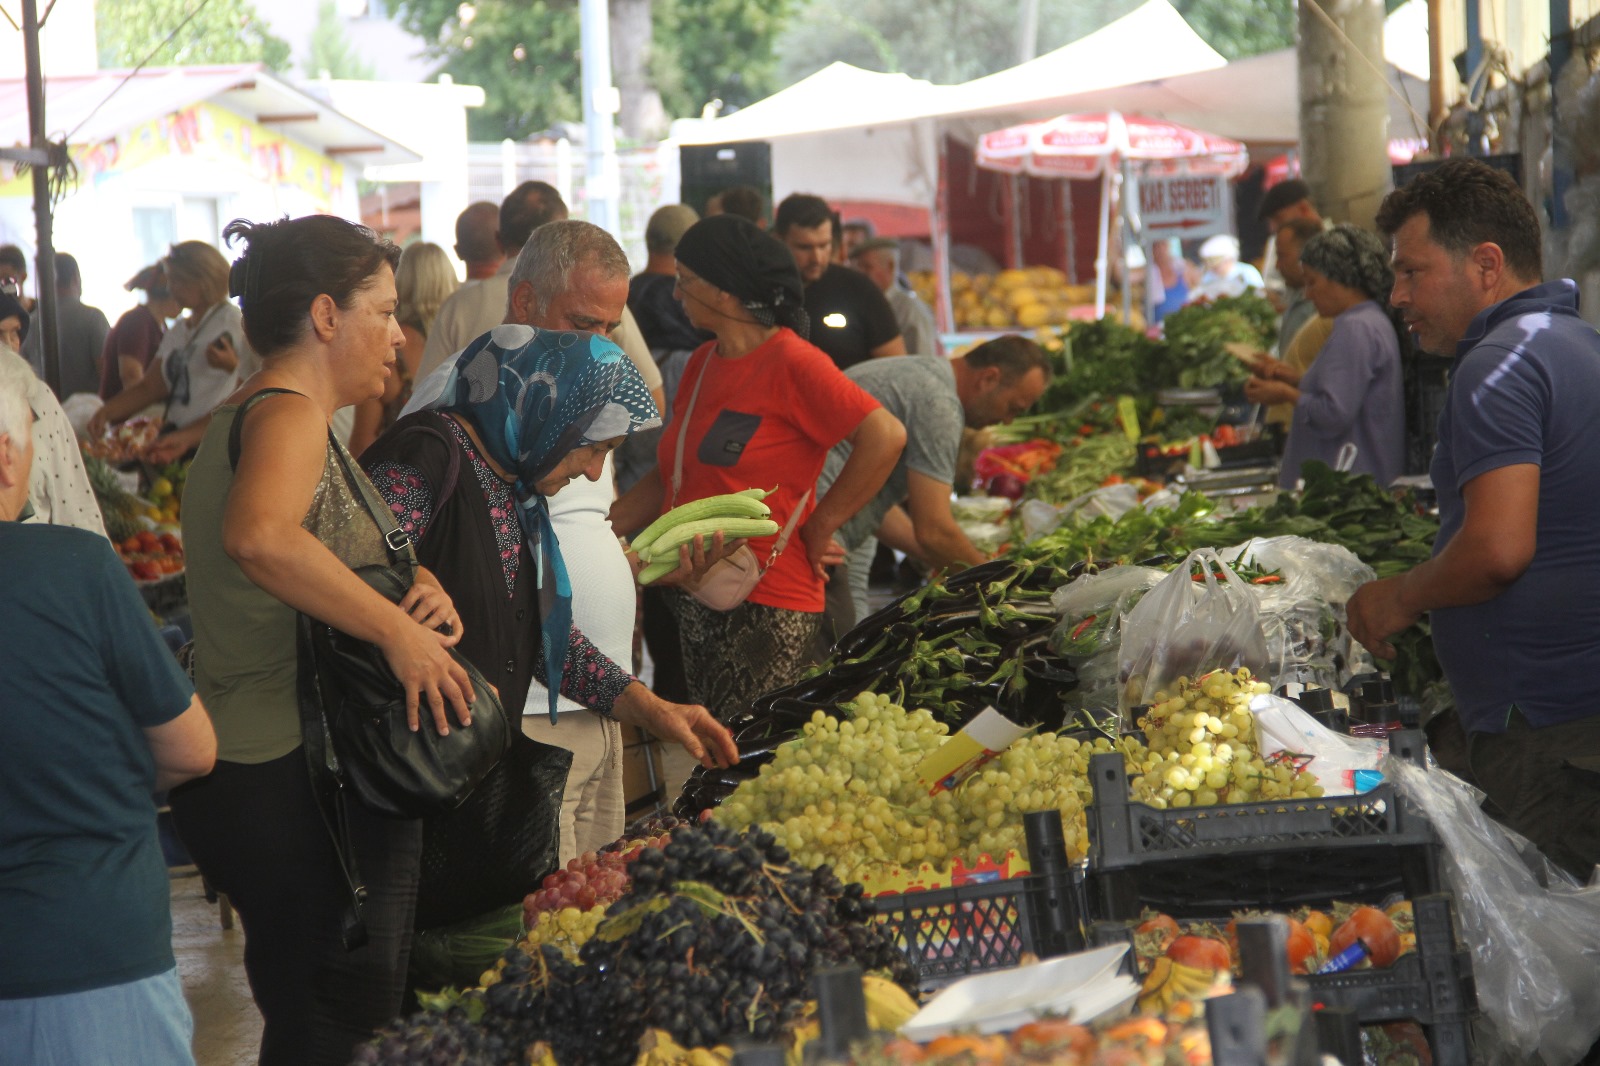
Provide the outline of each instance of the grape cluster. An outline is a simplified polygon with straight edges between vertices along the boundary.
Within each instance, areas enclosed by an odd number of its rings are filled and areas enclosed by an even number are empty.
[[[684,823],[675,818],[655,817],[631,826],[624,836],[595,852],[587,852],[570,860],[565,867],[545,877],[539,889],[524,899],[524,923],[530,930],[536,927],[542,915],[569,909],[584,911],[609,905],[623,894],[628,882],[628,865],[646,848],[664,848],[673,831]]]
[[[872,917],[859,884],[842,885],[829,869],[793,866],[787,849],[761,830],[741,833],[714,823],[679,829],[665,847],[639,849],[627,889],[572,961],[555,944],[523,942],[507,951],[498,966],[498,980],[442,1013],[422,1013],[388,1028],[358,1052],[356,1063],[412,1062],[521,1064],[532,1044],[543,1040],[560,1066],[626,1066],[637,1059],[639,1038],[650,1028],[664,1029],[683,1047],[712,1047],[742,1036],[762,1040],[778,1039],[795,1027],[805,1012],[814,970],[853,961],[864,969],[886,971],[909,990],[916,979],[904,955]]]
[[[844,706],[849,717],[836,717],[819,710],[805,726],[802,741],[782,747],[754,779],[745,782],[716,810],[715,819],[737,827],[758,825],[774,834],[804,865],[832,864],[847,880],[865,875],[872,866],[886,863],[948,865],[955,857],[974,865],[984,853],[996,858],[1024,847],[1023,813],[1054,808],[1062,812],[1068,854],[1078,860],[1088,851],[1083,807],[1091,798],[1087,764],[1093,754],[1121,750],[1132,760],[1145,755],[1137,739],[1084,741],[1069,735],[1039,734],[1020,740],[953,790],[934,793],[917,777],[921,761],[943,743],[949,730],[926,710],[907,711],[885,696],[867,692]]]
[[[1251,697],[1271,690],[1267,684],[1253,680],[1247,669],[1233,673],[1217,670],[1194,681],[1180,677],[1170,692],[1158,692],[1146,715],[1139,722],[1148,742],[1148,753],[1130,771],[1132,798],[1157,808],[1176,808],[1266,800],[1319,798],[1324,792],[1313,774],[1287,765],[1268,765],[1259,754],[1250,704]]]

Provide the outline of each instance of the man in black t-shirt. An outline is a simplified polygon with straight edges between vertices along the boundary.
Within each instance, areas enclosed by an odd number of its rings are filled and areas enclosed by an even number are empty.
[[[829,355],[841,369],[874,357],[907,354],[895,315],[881,290],[860,272],[832,263],[833,233],[832,210],[820,197],[797,193],[786,197],[777,207],[774,230],[794,256],[805,287],[803,304],[810,320],[810,341]]]

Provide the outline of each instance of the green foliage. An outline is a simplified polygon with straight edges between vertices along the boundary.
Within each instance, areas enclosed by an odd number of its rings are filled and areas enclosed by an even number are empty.
[[[1174,6],[1199,36],[1230,61],[1295,45],[1297,13],[1293,0],[1174,0]]]
[[[372,80],[375,75],[374,67],[358,54],[344,31],[334,0],[322,0],[318,8],[318,17],[310,37],[308,58],[305,64],[305,71],[308,76],[315,78],[325,75],[335,79]]]
[[[650,72],[669,115],[697,116],[706,102],[720,98],[726,107],[745,106],[766,97],[779,88],[775,43],[789,21],[793,5],[791,0],[653,0],[654,39]]]
[[[1249,374],[1244,364],[1224,347],[1229,343],[1242,343],[1258,349],[1270,349],[1275,338],[1275,313],[1267,299],[1250,294],[1187,305],[1163,319],[1163,344],[1151,348],[1141,376],[1149,387],[1207,388],[1223,386],[1243,380]]]
[[[289,63],[290,45],[270,32],[251,0],[209,0],[172,40],[150,56],[150,52],[200,4],[200,0],[95,0],[98,56],[102,69],[131,68],[147,60],[154,66],[261,62],[274,71],[284,71]]]
[[[466,5],[454,0],[396,0],[395,9],[402,26],[429,42],[428,55],[443,60],[442,69],[458,83],[481,86],[486,93],[486,106],[468,111],[469,135],[475,140],[520,139],[549,127],[554,121],[581,121],[579,46],[579,12],[576,0],[480,0]]]
[[[783,84],[799,80],[838,59],[866,69],[903,73],[941,83],[957,83],[1015,66],[1022,0],[1000,0],[996,3],[976,4],[966,0],[807,0],[794,15],[778,46]],[[1138,0],[1039,0],[1037,54],[1043,54],[1077,39],[1138,7]]]

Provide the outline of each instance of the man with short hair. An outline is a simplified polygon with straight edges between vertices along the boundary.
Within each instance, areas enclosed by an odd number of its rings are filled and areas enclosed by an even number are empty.
[[[869,504],[843,524],[835,537],[848,553],[848,584],[836,573],[829,583],[829,614],[837,635],[866,614],[868,572],[880,536],[889,546],[919,558],[931,566],[974,565],[986,559],[955,522],[950,503],[963,429],[979,429],[1010,421],[1032,407],[1047,387],[1053,370],[1048,353],[1028,338],[1010,335],[987,342],[954,359],[926,356],[866,361],[845,373],[906,426],[907,445],[883,487]],[[818,485],[819,494],[826,491],[850,455],[850,446],[844,442],[830,452]]]
[[[27,258],[20,248],[13,244],[0,245],[0,292],[6,292],[16,297],[24,310],[31,314],[35,311],[36,301],[24,295],[22,290],[28,276],[28,263]]]
[[[1433,643],[1454,695],[1458,722],[1442,714],[1426,725],[1440,762],[1471,775],[1503,820],[1583,882],[1600,859],[1600,712],[1595,701],[1593,665],[1600,657],[1600,450],[1594,443],[1600,420],[1600,334],[1578,316],[1578,289],[1569,278],[1542,284],[1541,237],[1537,216],[1513,178],[1477,160],[1453,158],[1387,196],[1376,221],[1391,240],[1395,281],[1391,298],[1425,352],[1454,356],[1431,472],[1442,519],[1432,558],[1403,574],[1363,585],[1347,604],[1351,634],[1379,657],[1395,654],[1388,639],[1429,613]]]
[[[56,252],[55,261],[60,382],[57,397],[64,399],[77,393],[98,394],[101,375],[101,359],[110,324],[101,309],[82,303],[82,275],[75,257],[66,252]],[[43,329],[31,331],[23,353],[37,372],[43,376]]]
[[[882,291],[894,314],[908,354],[942,355],[942,351],[932,312],[916,294],[899,283],[899,242],[891,238],[870,238],[858,244],[851,253],[850,264],[864,274]]]
[[[1262,273],[1266,294],[1282,312],[1287,280],[1278,267],[1277,233],[1292,222],[1299,220],[1309,221],[1324,231],[1332,225],[1332,221],[1323,219],[1312,200],[1310,186],[1303,180],[1296,178],[1280,182],[1266,191],[1258,208],[1258,219],[1267,225],[1269,237],[1264,254]]]
[[[468,205],[457,218],[455,226],[456,242],[453,249],[466,268],[466,283],[472,283],[493,276],[508,256],[498,241],[499,208],[491,202],[479,201]]]
[[[719,192],[708,199],[706,217],[726,213],[745,218],[763,229],[767,229],[766,200],[759,190],[750,185],[736,185]]]
[[[1304,292],[1304,273],[1299,260],[1300,252],[1307,241],[1324,231],[1320,221],[1307,218],[1294,218],[1277,231],[1274,244],[1278,251],[1278,266],[1286,286],[1285,293],[1286,303],[1281,316],[1276,358],[1292,368],[1299,378],[1311,367],[1333,330],[1334,320],[1318,315],[1314,306]],[[1265,419],[1271,424],[1279,425],[1286,431],[1292,419],[1294,407],[1293,403],[1271,404]]]
[[[804,308],[810,320],[810,342],[828,354],[842,370],[872,357],[903,355],[907,351],[892,309],[877,286],[860,273],[832,262],[834,243],[834,213],[822,198],[795,192],[779,204],[775,218],[775,233],[793,253],[804,285]]]
[[[495,240],[504,258],[495,270],[476,284],[463,286],[444,301],[430,329],[415,379],[420,382],[450,355],[462,349],[475,338],[502,321],[506,313],[509,277],[517,255],[532,233],[544,224],[568,217],[567,207],[556,189],[545,182],[527,181],[515,188],[503,201],[498,211]]]

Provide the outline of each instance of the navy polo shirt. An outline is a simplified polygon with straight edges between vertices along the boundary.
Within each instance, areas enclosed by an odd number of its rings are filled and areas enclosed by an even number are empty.
[[[1600,333],[1579,317],[1576,285],[1565,280],[1532,287],[1479,313],[1459,346],[1438,428],[1438,444],[1431,469],[1442,518],[1434,554],[1442,551],[1464,522],[1463,486],[1484,472],[1529,462],[1540,467],[1536,552],[1527,570],[1503,593],[1483,603],[1431,611],[1434,645],[1450,682],[1464,727],[1469,731],[1502,733],[1513,705],[1536,728],[1600,714],[1595,678],[1600,659]]]

